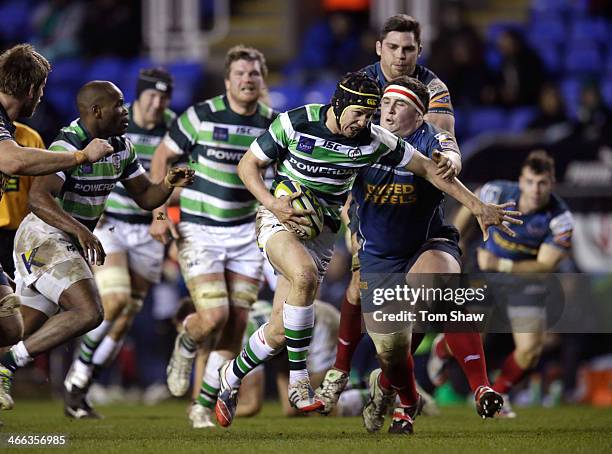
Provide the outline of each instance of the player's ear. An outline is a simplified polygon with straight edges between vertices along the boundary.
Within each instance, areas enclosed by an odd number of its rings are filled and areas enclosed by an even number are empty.
[[[228,91],[230,90],[230,82],[228,77],[224,78],[224,80],[225,90]]]
[[[382,51],[382,42],[378,40],[376,42],[376,53],[380,58]]]
[[[419,58],[421,54],[423,49],[421,44],[419,44],[418,53]]]
[[[91,111],[93,115],[96,119],[101,119],[102,117],[102,110],[100,106],[96,104],[95,104],[91,106]]]

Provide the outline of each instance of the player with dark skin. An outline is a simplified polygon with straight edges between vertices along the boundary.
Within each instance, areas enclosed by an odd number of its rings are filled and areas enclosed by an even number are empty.
[[[99,139],[93,140],[82,151],[72,152],[51,152],[34,148],[20,146],[11,132],[12,122],[19,118],[27,118],[32,116],[41,100],[50,66],[46,59],[35,51],[31,45],[21,44],[9,49],[0,55],[0,150],[0,199],[2,195],[7,175],[45,175],[86,162],[92,163],[113,152],[113,148],[105,140]],[[20,340],[23,334],[23,321],[18,310],[19,302],[0,267],[0,346],[12,345]]]
[[[22,343],[26,350],[25,354],[32,358],[92,329],[101,323],[103,316],[101,300],[93,278],[80,276],[73,279],[71,285],[62,291],[57,302],[62,311],[50,317],[42,311],[23,305],[21,309],[27,340]],[[87,263],[91,265],[103,265],[105,256],[102,246],[90,229],[58,205],[56,197],[63,199],[66,188],[69,184],[70,175],[65,182],[57,173],[35,179],[30,194],[30,204],[32,213],[49,226],[58,229],[68,235]],[[85,133],[92,138],[109,139],[124,135],[128,125],[128,114],[121,91],[110,81],[92,81],[83,86],[76,97],[80,116],[79,122]],[[193,182],[194,172],[186,168],[177,167],[169,170],[164,181],[155,184],[151,182],[144,172],[132,178],[121,180],[126,189],[141,208],[151,210],[159,206],[167,200],[176,186],[186,186]],[[0,358],[0,367],[8,365],[10,352]],[[24,225],[23,237],[34,234]],[[10,374],[7,379],[0,373],[3,382],[10,381]],[[12,407],[5,402],[3,408]],[[52,267],[46,274],[53,274]],[[20,241],[16,238],[16,249]]]

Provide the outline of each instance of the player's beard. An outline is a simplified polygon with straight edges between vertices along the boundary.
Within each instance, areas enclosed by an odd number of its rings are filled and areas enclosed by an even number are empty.
[[[31,117],[34,113],[39,102],[39,99],[34,100],[33,98],[32,100],[28,100],[28,102],[23,105],[19,115],[19,117],[27,118]]]

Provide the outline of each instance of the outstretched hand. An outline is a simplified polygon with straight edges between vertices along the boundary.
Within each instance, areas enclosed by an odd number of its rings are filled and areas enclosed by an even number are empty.
[[[488,227],[495,226],[512,237],[516,237],[516,234],[506,223],[518,225],[524,224],[522,220],[515,218],[522,215],[521,211],[509,210],[507,208],[515,206],[515,202],[508,202],[500,205],[485,203],[483,203],[479,212],[474,213],[483,234],[483,240],[487,241],[489,236]]]
[[[186,167],[176,167],[169,169],[165,178],[165,181],[168,186],[175,187],[185,187],[193,184],[195,177],[195,172],[193,169]]]

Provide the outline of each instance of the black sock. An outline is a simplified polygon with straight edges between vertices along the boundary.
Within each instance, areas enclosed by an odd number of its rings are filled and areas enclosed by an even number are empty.
[[[15,359],[13,353],[9,350],[1,356],[0,357],[0,364],[1,364],[12,372],[15,372],[18,368],[19,367],[15,361]]]

